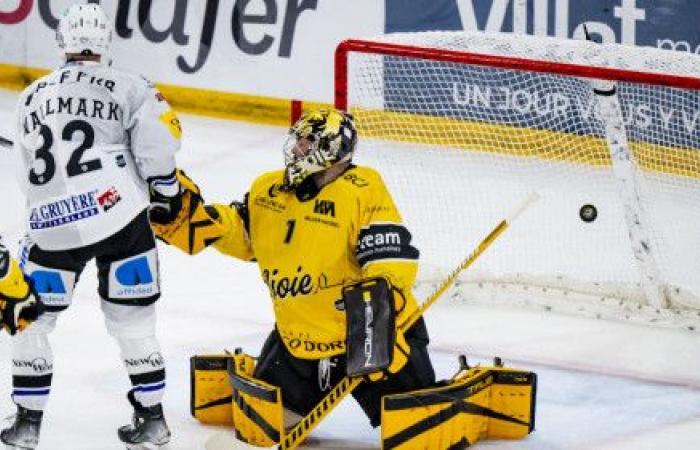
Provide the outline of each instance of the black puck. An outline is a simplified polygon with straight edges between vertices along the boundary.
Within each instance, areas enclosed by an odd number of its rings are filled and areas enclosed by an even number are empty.
[[[585,204],[580,208],[579,215],[581,220],[588,223],[594,221],[597,217],[598,213],[596,207],[591,204]]]

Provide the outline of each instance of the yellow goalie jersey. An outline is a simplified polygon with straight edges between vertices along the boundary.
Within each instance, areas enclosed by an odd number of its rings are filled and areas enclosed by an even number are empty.
[[[213,205],[227,231],[214,245],[220,252],[248,261],[257,261],[263,281],[268,286],[273,303],[277,328],[290,352],[298,358],[318,359],[344,353],[346,333],[345,314],[337,305],[343,285],[357,280],[381,276],[388,278],[395,287],[401,290],[407,302],[398,306],[397,326],[418,308],[411,290],[416,275],[419,252],[411,243],[411,234],[402,224],[400,215],[380,175],[372,168],[352,166],[348,170],[309,198],[300,200],[298,194],[280,190],[283,172],[279,171],[264,174],[254,181],[243,204]]]

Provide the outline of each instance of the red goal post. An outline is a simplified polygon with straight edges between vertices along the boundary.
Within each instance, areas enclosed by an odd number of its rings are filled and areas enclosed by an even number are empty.
[[[358,39],[346,39],[337,46],[335,54],[335,108],[346,110],[348,103],[347,99],[348,77],[348,53],[364,53],[380,55],[405,57],[508,69],[513,69],[534,72],[559,74],[579,77],[646,84],[700,90],[700,74],[696,77],[692,77],[600,67],[578,65],[523,58],[498,56],[473,53],[462,51],[447,50]]]
[[[545,198],[521,237],[514,236],[501,253],[485,259],[480,271],[463,279],[462,297],[495,301],[489,286],[501,289],[497,297],[538,307],[593,315],[638,320],[696,329],[700,315],[700,234],[681,222],[700,220],[700,57],[660,50],[503,34],[442,32],[434,33],[398,33],[371,39],[349,39],[339,44],[335,56],[335,106],[355,114],[361,139],[357,160],[379,168],[422,249],[423,279],[435,283],[443,261],[450,261],[451,246],[469,245],[472,228],[480,229],[526,189],[543,189]],[[583,207],[592,204],[599,216],[585,223]]]

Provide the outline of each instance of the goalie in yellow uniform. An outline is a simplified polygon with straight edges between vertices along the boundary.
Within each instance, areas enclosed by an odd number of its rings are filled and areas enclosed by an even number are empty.
[[[233,419],[238,438],[263,447],[280,441],[286,430],[312,411],[333,386],[347,376],[367,379],[351,392],[375,428],[386,414],[392,424],[388,447],[412,448],[418,434],[431,441],[437,434],[450,443],[473,442],[488,431],[486,426],[473,426],[470,435],[465,435],[466,426],[454,421],[444,430],[431,417],[438,410],[429,408],[418,414],[414,405],[382,406],[383,397],[419,390],[429,397],[446,384],[436,386],[435,375],[428,353],[428,333],[422,317],[404,332],[404,325],[418,308],[412,289],[416,276],[419,253],[378,171],[351,163],[358,135],[351,115],[337,110],[320,110],[305,114],[291,127],[284,146],[286,169],[259,175],[241,203],[204,205],[198,187],[181,172],[179,176],[183,190],[181,211],[173,221],[153,224],[157,237],[193,255],[210,245],[226,255],[258,264],[262,280],[269,289],[275,315],[275,328],[267,339],[256,362],[247,355],[236,355],[233,385]],[[442,400],[432,408],[448,408],[456,418],[462,410],[449,402],[461,402],[461,394],[481,392],[495,379],[479,376],[483,386],[478,390],[459,387],[458,394],[435,393]],[[201,370],[222,367],[219,359]]]
[[[11,258],[8,251],[0,241],[0,327],[12,335],[23,330],[43,312],[43,305],[34,292],[15,260]]]
[[[353,394],[375,427],[380,423],[380,400],[383,395],[434,385],[435,375],[427,352],[428,334],[422,319],[403,335],[399,333],[394,339],[395,331],[417,306],[411,290],[416,274],[419,252],[411,243],[411,234],[405,227],[381,176],[373,169],[353,165],[351,160],[357,141],[356,129],[350,116],[334,109],[307,113],[291,129],[284,147],[286,169],[261,175],[256,179],[242,202],[229,205],[213,204],[205,209],[222,229],[213,236],[222,236],[212,244],[220,252],[247,261],[256,261],[273,303],[276,325],[263,347],[253,376],[281,388],[284,405],[290,416],[304,416],[315,406],[329,388],[346,376],[347,331],[343,287],[360,280],[377,279],[381,307],[373,311],[376,320],[382,316],[386,322],[375,327],[375,333],[387,339],[371,341],[358,343],[357,360],[351,361],[356,372],[370,375],[376,382],[362,384]],[[183,234],[182,240],[172,227],[155,225],[154,229],[161,238],[176,245],[184,239],[186,252],[194,253],[202,247]],[[368,348],[373,344],[386,347],[393,340],[392,348]],[[357,324],[364,331],[366,324],[362,321]]]

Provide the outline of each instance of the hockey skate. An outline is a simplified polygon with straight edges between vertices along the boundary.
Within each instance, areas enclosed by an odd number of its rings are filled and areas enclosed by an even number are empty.
[[[41,411],[30,410],[17,405],[17,412],[14,416],[10,416],[7,421],[11,421],[10,426],[4,429],[0,433],[0,441],[5,444],[7,449],[14,449],[18,450],[35,449],[38,444],[40,430],[43,412]]]
[[[120,440],[125,444],[127,449],[132,450],[142,450],[165,449],[165,445],[170,441],[171,434],[164,418],[162,407],[160,404],[149,407],[145,407],[136,401],[131,391],[128,396],[130,402],[134,408],[134,412],[131,424],[123,426],[118,429],[118,435]]]

